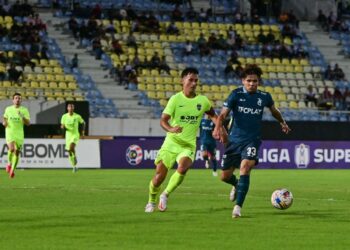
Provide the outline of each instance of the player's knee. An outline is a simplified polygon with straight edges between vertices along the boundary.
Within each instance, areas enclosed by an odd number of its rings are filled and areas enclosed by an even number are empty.
[[[179,165],[177,169],[177,172],[181,174],[181,175],[185,175],[189,169],[189,167],[187,167]]]
[[[228,175],[229,174],[226,174],[223,170],[220,177],[221,181],[228,183],[229,183],[230,177],[231,179],[232,174]]]
[[[240,168],[240,173],[241,175],[245,175],[249,174],[252,168],[253,167],[248,164],[242,164]]]

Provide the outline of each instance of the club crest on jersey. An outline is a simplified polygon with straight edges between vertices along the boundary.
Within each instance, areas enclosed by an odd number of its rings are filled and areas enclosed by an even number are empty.
[[[262,104],[262,99],[260,98],[258,98],[257,105],[261,106]]]
[[[197,110],[200,111],[202,107],[202,105],[201,104],[197,104]]]

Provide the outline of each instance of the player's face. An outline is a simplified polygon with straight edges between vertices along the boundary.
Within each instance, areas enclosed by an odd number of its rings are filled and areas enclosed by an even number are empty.
[[[191,94],[195,93],[196,87],[197,87],[198,79],[198,75],[196,74],[190,73],[182,78],[183,85],[183,89],[185,93]]]
[[[67,107],[67,111],[70,113],[74,112],[74,105],[72,104],[68,104]]]
[[[247,75],[245,79],[244,77],[242,81],[245,88],[249,93],[253,93],[256,92],[257,88],[258,88],[259,80],[258,76],[254,74],[255,75]]]
[[[21,96],[17,95],[16,94],[13,98],[13,104],[16,106],[20,106],[21,102],[22,98],[21,100]]]

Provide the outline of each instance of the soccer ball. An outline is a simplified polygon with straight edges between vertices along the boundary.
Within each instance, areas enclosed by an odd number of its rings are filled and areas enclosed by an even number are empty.
[[[273,206],[273,207],[283,210],[288,208],[292,205],[293,201],[293,196],[291,192],[284,188],[282,189],[275,190],[272,194],[271,198],[271,202]]]

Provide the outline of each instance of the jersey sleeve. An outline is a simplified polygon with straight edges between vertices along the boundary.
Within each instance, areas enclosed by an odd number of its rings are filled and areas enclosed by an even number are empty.
[[[8,110],[10,109],[6,108],[4,113],[3,117],[7,119],[8,117]]]
[[[80,116],[82,115],[79,115],[79,123],[81,124],[85,123],[84,119]]]
[[[226,108],[230,109],[231,110],[233,109],[236,103],[236,92],[232,91],[231,93],[223,104],[223,107]]]
[[[270,108],[273,104],[274,106],[274,102],[272,97],[270,93],[267,93],[267,97],[266,100],[267,98],[266,102],[266,106]]]
[[[28,109],[26,107],[24,110],[23,108],[23,113],[24,117],[28,120],[30,120],[30,114]]]
[[[62,115],[61,120],[61,124],[65,125],[65,115]]]
[[[173,116],[174,112],[175,112],[176,102],[175,96],[172,96],[169,100],[164,110],[163,109],[163,113],[167,114],[171,116]]]

